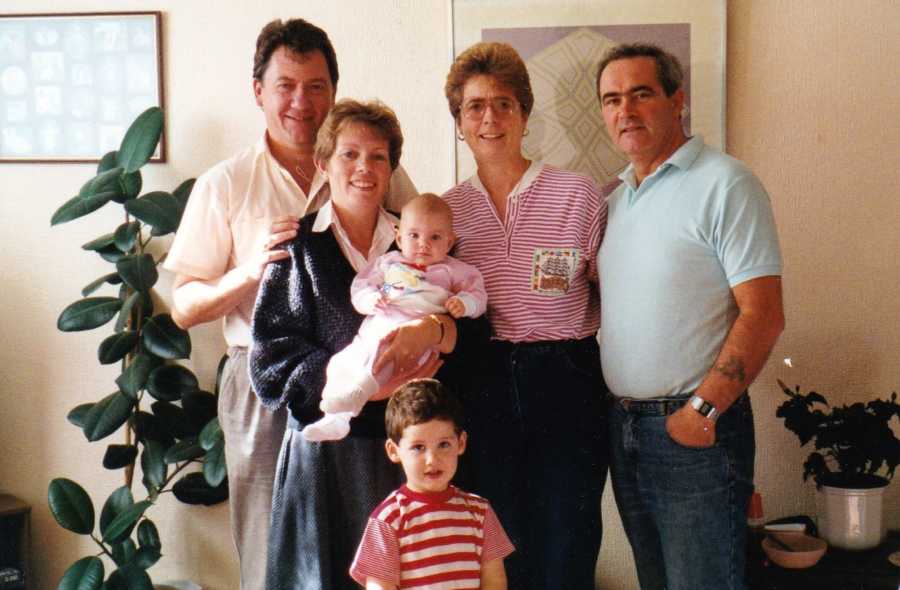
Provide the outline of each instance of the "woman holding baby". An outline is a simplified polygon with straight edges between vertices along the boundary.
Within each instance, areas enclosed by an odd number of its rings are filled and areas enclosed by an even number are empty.
[[[289,407],[288,428],[280,451],[274,485],[266,587],[275,589],[334,590],[357,588],[347,572],[370,513],[381,500],[401,484],[401,473],[385,454],[384,400],[398,385],[412,378],[434,374],[452,383],[459,372],[453,365],[466,364],[465,353],[451,355],[442,368],[436,353],[453,352],[458,339],[487,340],[486,322],[455,320],[446,314],[409,315],[385,336],[372,370],[381,380],[377,390],[348,423],[349,432],[339,432],[332,442],[313,442],[300,432],[321,418],[320,404],[329,360],[353,341],[364,319],[351,302],[351,288],[355,275],[393,248],[397,219],[382,208],[391,174],[399,162],[403,139],[395,114],[382,104],[340,100],[332,109],[319,132],[315,153],[316,164],[328,178],[332,198],[318,211],[301,219],[296,237],[285,245],[290,258],[269,266],[259,292],[253,317],[250,370],[254,391],[268,408]]]

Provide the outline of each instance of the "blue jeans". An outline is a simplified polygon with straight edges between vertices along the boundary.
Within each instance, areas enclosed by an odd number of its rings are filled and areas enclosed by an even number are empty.
[[[605,384],[602,377],[596,341],[593,337],[579,340],[526,343],[493,342],[483,367],[482,386],[463,393],[469,442],[463,461],[463,483],[490,501],[516,550],[505,562],[510,590],[593,590],[595,569],[602,533],[600,503],[607,472]]]
[[[674,442],[665,430],[666,416],[641,413],[637,408],[626,409],[619,401],[612,401],[609,415],[610,445],[610,472],[617,506],[632,549],[642,590],[739,590],[744,588],[746,515],[752,488],[755,448],[752,412],[748,394],[743,394],[716,422],[716,445],[707,449],[686,448]]]

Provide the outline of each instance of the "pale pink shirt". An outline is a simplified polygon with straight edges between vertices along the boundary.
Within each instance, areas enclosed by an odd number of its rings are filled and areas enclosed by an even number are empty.
[[[578,339],[594,335],[600,323],[600,303],[596,280],[596,253],[605,230],[607,210],[593,180],[584,175],[548,166],[534,161],[508,197],[505,218],[501,219],[477,174],[449,190],[444,196],[452,211],[457,239],[455,257],[481,270],[488,295],[488,317],[492,325],[494,338],[514,342],[527,342]]]
[[[268,237],[272,220],[287,215],[298,218],[320,209],[330,198],[330,188],[325,177],[317,171],[312,180],[309,196],[302,190],[290,174],[272,155],[265,134],[256,143],[233,157],[216,165],[197,179],[173,243],[163,266],[170,271],[204,280],[215,280],[244,263],[261,250]],[[223,317],[223,331],[227,345],[248,347],[251,341],[250,324],[256,293]],[[398,168],[392,176],[387,204],[397,208],[418,193],[402,168]]]

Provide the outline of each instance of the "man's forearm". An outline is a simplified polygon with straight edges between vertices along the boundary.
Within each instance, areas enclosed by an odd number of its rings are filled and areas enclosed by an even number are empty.
[[[247,299],[254,297],[259,285],[259,281],[238,266],[218,279],[204,280],[184,275],[177,275],[173,288],[173,299],[172,318],[178,326],[185,329],[222,318]]]
[[[725,411],[747,388],[755,379],[765,364],[784,327],[785,322],[783,313],[780,277],[762,277],[736,287],[733,291],[740,311],[713,365],[695,393],[715,406],[721,412]]]

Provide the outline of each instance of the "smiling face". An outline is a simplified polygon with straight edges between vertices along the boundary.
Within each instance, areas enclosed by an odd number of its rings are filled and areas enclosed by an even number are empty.
[[[328,178],[333,206],[339,209],[359,211],[376,209],[381,206],[388,189],[392,171],[390,161],[388,140],[371,127],[361,122],[348,122],[344,128],[338,133],[333,154],[325,163],[317,162],[317,165]]]
[[[426,493],[441,492],[446,490],[457,469],[459,456],[464,452],[466,444],[466,432],[457,434],[451,421],[438,419],[434,419],[423,423],[407,426],[403,431],[403,435],[397,443],[389,438],[386,444],[387,453],[392,462],[401,463],[407,478],[407,485],[413,492]]]
[[[637,167],[650,173],[676,151],[685,140],[680,114],[684,104],[684,92],[680,88],[667,97],[657,78],[655,59],[648,57],[638,57],[611,61],[602,72],[598,89],[604,120],[611,138]]]
[[[452,228],[451,217],[444,211],[428,211],[421,207],[412,207],[408,206],[403,209],[400,225],[397,231],[396,239],[405,260],[419,265],[426,266],[443,261],[452,247],[455,239]]]
[[[279,148],[290,150],[314,146],[317,132],[334,102],[334,90],[325,58],[319,50],[299,54],[281,46],[273,54],[261,80],[253,80],[254,95],[265,116],[269,139]]]
[[[520,159],[523,134],[527,123],[527,116],[522,110],[511,88],[500,83],[494,77],[487,75],[477,75],[470,78],[464,85],[460,112],[457,124],[474,156],[479,165],[489,162],[508,162]]]

